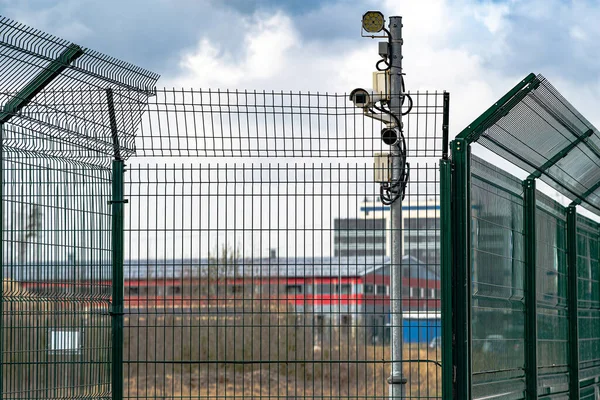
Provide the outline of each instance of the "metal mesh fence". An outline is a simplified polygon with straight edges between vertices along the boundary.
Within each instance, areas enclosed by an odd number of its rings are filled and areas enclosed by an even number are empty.
[[[344,96],[245,92],[183,92],[159,90],[137,134],[137,155],[128,162],[125,196],[129,200],[125,244],[125,398],[274,398],[307,397],[388,398],[390,363],[390,269],[401,268],[403,277],[404,372],[408,380],[407,394],[415,398],[441,397],[440,343],[439,216],[439,173],[435,158],[441,156],[443,93],[413,94],[415,113],[405,123],[412,160],[411,179],[404,205],[404,265],[390,265],[390,208],[379,203],[379,185],[374,183],[373,153],[384,149],[379,134],[382,125],[364,117]]]
[[[540,179],[569,198],[581,197],[581,204],[595,213],[600,212],[597,182],[599,178],[600,137],[596,128],[583,116],[541,75],[531,77],[531,86],[517,95],[499,111],[500,118],[483,132],[478,140],[484,146],[528,172],[537,174]]]
[[[598,255],[598,223],[574,213],[574,207],[565,207],[538,191],[532,198],[530,180],[522,181],[502,170],[474,156],[470,156],[470,239],[472,268],[470,310],[472,368],[470,388],[473,398],[527,398],[527,391],[536,390],[538,396],[565,397],[596,398],[598,390],[597,381],[600,371],[598,362],[599,342],[597,326],[599,322]]]
[[[137,157],[314,157],[337,158],[372,157],[375,152],[389,151],[389,147],[381,141],[381,130],[386,126],[381,122],[364,116],[363,109],[355,107],[346,94],[283,92],[228,91],[159,89],[150,101],[148,110],[137,133]],[[403,117],[403,122],[410,131],[407,136],[408,157],[440,158],[442,151],[442,130],[444,102],[443,94],[434,92],[411,93],[413,104],[411,112]]]
[[[114,290],[111,261],[114,251],[111,212],[108,202],[112,197],[110,158],[125,158],[133,152],[133,130],[137,126],[158,75],[36,30],[0,16],[0,69],[2,76],[0,87],[0,209],[3,219],[0,234],[2,253],[0,260],[0,398],[9,399],[111,398],[114,379],[113,331],[116,317],[111,309]]]
[[[473,283],[472,317],[473,345],[473,394],[475,398],[501,393],[524,394],[524,356],[525,338],[524,323],[525,319],[524,298],[524,281],[525,273],[523,219],[523,203],[521,183],[513,177],[473,156],[472,163],[472,182],[471,186],[473,231],[472,247]]]
[[[6,19],[0,17],[0,67],[4,78],[0,89],[2,250],[0,314],[1,398],[121,398],[131,398],[300,397],[387,397],[391,360],[390,335],[395,328],[404,332],[403,359],[409,397],[439,398],[440,315],[438,170],[434,160],[442,155],[447,128],[448,97],[441,93],[413,93],[411,111],[403,118],[412,168],[404,214],[404,257],[400,266],[390,264],[391,210],[378,201],[379,187],[374,181],[375,172],[390,173],[373,167],[374,153],[388,150],[379,137],[384,124],[368,118],[341,94],[152,89],[158,75]],[[390,291],[390,271],[400,271],[404,282],[401,301],[405,316],[401,326],[391,326],[390,303],[399,301]],[[125,240],[122,236],[122,166],[129,159],[125,187],[128,200]]]
[[[537,279],[537,304],[539,379],[538,383],[541,393],[548,391],[553,392],[568,392],[569,374],[569,334],[568,327],[569,321],[567,292],[568,274],[567,265],[566,230],[566,210],[562,205],[539,193],[536,216],[537,254],[537,263],[536,267]]]
[[[2,358],[2,398],[7,399],[110,397],[110,317],[107,313],[111,295],[110,272],[110,212],[105,199],[110,193],[110,171],[102,168],[91,169],[67,160],[44,159],[37,156],[3,153],[3,181],[2,206],[3,212],[2,259],[3,269],[1,346]]]
[[[578,214],[577,205],[595,209],[595,193],[600,186],[596,178],[599,153],[596,148],[599,132],[540,75],[529,74],[461,132],[451,144],[452,160],[443,162],[444,171],[442,187],[451,187],[451,196],[443,196],[443,207],[450,220],[443,218],[442,246],[450,256],[442,260],[442,275],[451,277],[452,287],[447,289],[442,300],[445,309],[444,327],[452,329],[452,337],[444,335],[445,350],[452,343],[452,350],[444,353],[444,370],[448,376],[447,362],[451,360],[454,371],[452,382],[444,381],[444,388],[452,387],[457,398],[511,398],[597,398],[599,391],[599,377],[597,325],[599,320],[597,287],[598,267],[598,223]],[[530,174],[523,181],[471,155],[471,144],[477,142]],[[538,178],[572,201],[567,207],[535,189]]]
[[[600,267],[599,262],[600,252],[598,238],[599,227],[597,223],[581,216],[578,219],[577,252],[577,262],[579,321],[580,379],[586,383],[593,379],[600,374],[598,355],[600,351],[600,286],[599,281]],[[595,395],[592,390],[591,397]]]

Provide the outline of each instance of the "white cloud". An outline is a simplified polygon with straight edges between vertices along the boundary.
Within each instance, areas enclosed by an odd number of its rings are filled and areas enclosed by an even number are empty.
[[[403,15],[404,57],[407,86],[410,90],[448,90],[451,94],[451,134],[455,135],[530,72],[543,73],[593,123],[600,127],[600,119],[594,112],[600,102],[600,74],[594,68],[596,49],[588,38],[600,35],[600,29],[594,21],[600,16],[600,8],[578,3],[567,5],[558,0],[538,1],[513,0],[503,3],[483,2],[476,0],[449,0],[407,1],[389,0],[382,8],[385,15]],[[201,40],[197,49],[182,57],[185,73],[168,82],[189,87],[198,87],[346,92],[361,86],[370,86],[371,73],[377,60],[376,41],[358,37],[358,22],[363,10],[356,8],[356,20],[334,25],[356,32],[356,39],[306,38],[298,28],[300,16],[291,16],[276,11],[268,17],[260,16],[265,22],[256,24],[257,16],[246,21],[248,29],[233,31],[246,46],[241,53]],[[314,11],[310,17],[316,20],[326,20],[326,16],[318,17]],[[555,31],[568,25],[563,34]],[[566,68],[556,68],[561,62]]]
[[[214,43],[205,38],[201,39],[196,49],[184,55],[180,63],[184,71],[183,75],[174,79],[173,83],[177,86],[196,87],[199,82],[202,86],[229,87],[235,87],[249,81],[255,80],[268,79],[281,73],[289,57],[288,53],[292,48],[300,46],[300,42],[289,17],[281,13],[276,13],[270,16],[262,15],[256,15],[249,19],[243,20],[243,28],[235,31],[246,32],[240,39],[243,43],[242,50],[222,48],[218,43]]]
[[[505,17],[508,15],[510,8],[508,4],[501,4],[488,2],[483,4],[479,7],[474,9],[474,13],[475,19],[483,23],[490,32],[490,33],[495,34],[501,32],[501,28],[506,28],[506,24]]]
[[[201,39],[197,47],[181,57],[182,74],[163,81],[167,86],[242,89],[347,92],[356,87],[370,86],[372,72],[377,59],[376,41],[358,37],[358,25],[346,24],[346,28],[357,32],[356,39],[335,39],[323,38],[307,40],[297,31],[295,18],[278,11],[270,15],[260,14],[244,20],[244,28],[231,31],[243,45],[240,49],[229,49],[210,42],[205,38]],[[469,43],[486,40],[500,48],[504,39],[498,31],[504,28],[509,6],[474,2],[458,7],[447,0],[433,0],[426,2],[405,2],[389,1],[384,8],[386,15],[403,14],[405,50],[404,66],[407,77],[407,85],[410,90],[449,90],[452,94],[452,125],[454,133],[467,124],[529,71],[518,74],[504,74],[486,66],[486,56],[475,53]],[[485,38],[478,34],[484,31],[488,34]],[[357,21],[361,11],[357,10]]]
[[[587,36],[585,32],[578,26],[575,26],[570,29],[569,33],[571,38],[578,40],[586,40]]]

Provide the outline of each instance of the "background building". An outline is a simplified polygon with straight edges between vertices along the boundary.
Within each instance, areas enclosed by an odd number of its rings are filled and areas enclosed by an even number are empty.
[[[386,238],[386,218],[373,219],[357,218],[353,219],[349,218],[347,219],[334,219],[334,256],[338,257],[369,256],[388,256]]]
[[[365,199],[361,204],[359,218],[334,219],[334,256],[384,256],[391,257],[391,228],[390,207],[382,205],[380,201]],[[433,200],[413,204],[408,202],[403,207],[403,255],[413,257],[428,268],[434,275],[439,275],[440,251],[440,212],[439,205]]]

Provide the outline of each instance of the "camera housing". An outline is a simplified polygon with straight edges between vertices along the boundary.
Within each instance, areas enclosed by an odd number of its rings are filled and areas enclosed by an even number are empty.
[[[385,97],[370,89],[356,88],[350,94],[350,100],[354,103],[355,107],[365,109],[371,108],[373,105],[379,101],[384,100]]]
[[[391,146],[397,143],[400,137],[399,132],[397,127],[389,128],[391,127],[387,127],[383,129],[382,129],[381,133],[382,141],[386,144],[390,146]]]

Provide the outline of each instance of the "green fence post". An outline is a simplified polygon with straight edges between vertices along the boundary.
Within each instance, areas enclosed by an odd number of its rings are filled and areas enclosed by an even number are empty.
[[[537,347],[538,342],[537,327],[537,320],[536,259],[536,179],[529,178],[523,181],[524,197],[524,231],[525,269],[526,269],[524,286],[525,292],[525,351],[526,385],[527,399],[538,399],[538,370]]]
[[[0,227],[0,279],[1,283],[0,292],[0,399],[4,398],[3,386],[4,354],[4,294],[4,253],[5,255],[4,246],[4,223],[2,223]],[[0,214],[4,220],[4,196],[3,192],[4,186],[4,152],[3,148],[4,128],[4,124],[0,122]]]
[[[111,305],[112,327],[112,400],[123,400],[123,325],[124,303],[124,287],[123,282],[124,274],[123,270],[124,250],[124,202],[124,162],[121,160],[113,160],[112,187],[112,301]]]
[[[112,400],[122,400],[124,396],[123,377],[123,333],[124,325],[123,321],[124,307],[124,273],[123,269],[124,257],[124,204],[128,202],[124,198],[124,163],[121,157],[117,123],[115,111],[113,91],[109,88],[106,92],[114,155],[112,182],[112,287],[112,302],[111,306],[112,326],[112,377]]]
[[[124,273],[123,269],[124,255],[124,204],[128,202],[124,198],[124,163],[121,157],[116,117],[115,113],[113,91],[109,87],[106,91],[114,155],[112,183],[112,286],[112,302],[111,306],[112,326],[112,374],[111,378],[112,384],[112,400],[122,400],[124,396],[123,379],[123,347],[124,281]]]
[[[570,399],[580,399],[579,374],[579,347],[578,324],[578,285],[577,262],[577,219],[576,206],[570,205],[567,209],[567,264],[568,286],[567,294],[569,329],[569,362],[569,372],[570,370],[569,383]]]
[[[453,305],[454,339],[453,360],[455,388],[455,398],[460,399],[471,399],[471,393],[471,303],[472,286],[471,271],[471,202],[470,165],[471,161],[470,146],[465,139],[456,139],[451,144],[452,157],[454,164],[452,183],[452,224],[453,296]]]
[[[449,400],[453,399],[453,330],[452,301],[453,297],[452,290],[452,263],[451,200],[451,189],[452,165],[450,160],[443,158],[440,162],[440,219],[441,241],[441,318],[442,344],[442,395],[444,400]]]

